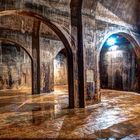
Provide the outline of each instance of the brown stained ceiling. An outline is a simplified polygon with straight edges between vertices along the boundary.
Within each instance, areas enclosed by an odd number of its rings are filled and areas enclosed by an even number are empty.
[[[110,16],[107,18],[114,18],[107,12],[105,13],[103,11],[108,11],[117,17],[121,20],[129,24],[134,25],[140,25],[140,13],[139,15],[140,0],[83,0],[82,8],[82,12],[85,17],[93,19],[95,18],[97,14],[102,17],[102,16]],[[52,12],[52,16],[51,18],[65,29],[68,30],[70,29],[70,23],[71,25],[70,16],[70,7],[79,7],[81,2],[81,0],[0,0],[0,4],[6,4],[10,6],[15,2],[16,2],[21,5],[23,3],[22,2],[27,4],[28,3],[32,8],[32,6],[36,6],[36,8],[45,7],[52,10],[53,11],[49,11],[50,13]],[[11,16],[1,16],[0,19],[0,28],[12,29],[13,30],[21,31],[22,33],[27,32],[31,33],[32,32],[33,24],[33,18],[29,17],[13,15],[9,15]],[[45,24],[41,24],[41,26],[40,33],[44,35],[52,35],[52,37],[57,38],[57,37]],[[99,15],[102,13],[105,15]],[[55,14],[53,13],[56,12]]]
[[[104,10],[105,8],[107,12],[108,10],[113,15],[117,17],[121,20],[129,24],[134,25],[140,25],[139,18],[140,20],[140,13],[139,15],[140,9],[139,11],[140,7],[140,0],[83,0],[83,15],[87,15],[89,17],[94,18],[96,14],[99,14],[96,12],[100,11],[102,13],[101,11],[106,11]],[[97,9],[98,4],[99,6],[99,2],[101,6],[99,8],[98,6],[98,11]],[[104,15],[108,16],[108,13],[104,13]],[[111,16],[110,18],[112,18]]]
[[[118,17],[127,23],[135,25],[135,24],[137,25],[140,23],[138,23],[140,15],[139,17],[140,1],[140,0],[101,0],[101,2],[100,3],[106,8]]]
[[[83,4],[82,7],[84,16],[85,15],[94,16],[96,11],[96,8],[98,0],[83,0]]]
[[[33,29],[33,26],[34,18],[29,17],[25,16],[12,15],[8,15],[0,17],[0,30],[4,30],[2,29],[16,31],[18,32],[31,34]],[[45,36],[49,38],[53,38],[58,40],[58,38],[56,34],[45,24],[41,23],[40,28],[40,34],[43,36]]]
[[[46,24],[42,23],[41,22],[40,29],[40,34],[45,37],[54,39],[59,40],[60,40],[53,30],[49,28]]]
[[[72,0],[32,0],[34,3],[43,5],[48,6],[48,7],[62,10],[66,10],[66,12],[69,8],[70,2]]]
[[[21,16],[9,15],[4,16],[0,17],[0,28],[9,29],[17,31],[21,31],[23,33],[27,32],[30,33],[32,32],[33,24],[33,18]]]

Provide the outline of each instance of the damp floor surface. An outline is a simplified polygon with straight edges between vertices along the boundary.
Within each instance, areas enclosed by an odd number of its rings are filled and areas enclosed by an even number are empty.
[[[122,139],[123,140],[140,140],[140,95],[136,93],[129,92],[125,92],[109,90],[102,90],[102,99],[101,103],[87,107],[84,109],[75,108],[77,109],[67,109],[68,99],[67,90],[64,89],[58,90],[50,94],[33,95],[33,96],[25,92],[29,92],[27,91],[17,93],[16,91],[11,92],[9,91],[1,91],[0,94],[0,139],[44,139],[48,138],[57,139],[75,139],[110,140]]]

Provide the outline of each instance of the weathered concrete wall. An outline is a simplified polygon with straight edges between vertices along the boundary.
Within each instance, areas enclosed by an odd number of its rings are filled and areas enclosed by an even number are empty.
[[[84,14],[83,19],[83,28],[84,34],[83,32],[84,39],[84,43],[85,63],[86,81],[87,86],[86,84],[87,93],[85,94],[87,101],[86,99],[87,104],[93,104],[91,103],[95,102],[96,92],[97,90],[97,96],[99,95],[100,87],[100,77],[99,68],[100,52],[104,43],[109,36],[116,33],[120,34],[122,33],[126,34],[126,38],[127,38],[127,34],[133,38],[131,43],[133,44],[133,48],[136,44],[135,45],[134,40],[139,44],[139,34],[136,29],[136,28],[127,24],[122,24],[123,26],[112,24],[113,23],[113,19],[110,23],[105,21],[101,21],[95,18],[97,18],[94,14],[92,18],[92,20],[86,16]],[[131,90],[137,90],[138,83],[136,82],[135,81],[132,87],[131,85]],[[135,76],[132,78],[131,76],[131,81],[133,81]],[[110,18],[111,20],[111,15]],[[116,22],[117,18],[115,21]],[[119,23],[119,18],[118,21]]]
[[[87,102],[93,100],[94,96],[95,88],[95,76],[94,76],[96,68],[95,63],[95,56],[96,52],[95,43],[95,35],[94,31],[95,23],[93,19],[93,21],[89,20],[91,19],[87,20],[86,17],[83,17],[83,28],[84,42],[84,46],[85,62],[85,69],[86,85],[86,92],[85,94]]]
[[[41,56],[40,54],[41,58],[40,60],[41,62],[41,67],[40,65],[41,73],[41,91],[44,92],[50,92],[54,90],[54,66],[53,64],[55,57],[60,50],[64,48],[64,47],[61,41],[56,40],[52,40],[42,37],[41,39],[40,37],[40,42]]]
[[[132,45],[127,43],[128,44],[122,44],[118,46],[115,47],[118,47],[114,50],[110,48],[112,47],[103,46],[100,57],[100,72],[101,84],[101,88],[115,89],[119,90],[132,91],[137,91],[138,87],[138,83],[137,74],[138,70],[137,69],[136,57],[133,50],[133,46]]]
[[[31,89],[32,76],[31,67],[31,62],[30,58],[23,49],[20,48],[12,45],[7,44],[1,44],[0,47],[0,58],[1,56],[0,65],[0,89],[18,89],[29,88]]]
[[[40,37],[40,46],[41,66],[41,91],[44,92],[49,92],[54,90],[54,69],[53,62],[55,57],[60,50],[64,48],[64,46],[61,41],[57,40],[54,40],[50,38],[47,39],[46,36],[44,37]],[[32,56],[32,45],[31,47],[32,41],[31,41],[32,39],[31,34],[25,33],[21,33],[17,31],[9,30],[2,30],[0,37],[3,41],[11,41],[16,43],[20,45],[28,51],[31,56]],[[10,56],[10,51],[9,53],[9,58]]]
[[[27,34],[16,31],[10,30],[1,29],[0,40],[5,41],[3,42],[7,42],[7,41],[15,43],[21,46],[26,50],[27,50],[30,55],[32,56],[32,38],[31,34]]]

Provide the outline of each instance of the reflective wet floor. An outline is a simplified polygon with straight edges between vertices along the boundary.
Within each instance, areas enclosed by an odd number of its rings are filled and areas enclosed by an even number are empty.
[[[57,139],[88,139],[107,140],[105,139],[113,140],[117,139],[128,140],[140,140],[140,95],[135,93],[115,91],[111,90],[102,90],[102,103],[98,104],[87,107],[84,109],[67,109],[68,101],[68,97],[66,88],[60,90],[57,87],[57,90],[50,94],[44,94],[31,96],[27,91],[13,91],[11,94],[11,91],[0,92],[0,139],[22,139],[44,139],[48,138]]]

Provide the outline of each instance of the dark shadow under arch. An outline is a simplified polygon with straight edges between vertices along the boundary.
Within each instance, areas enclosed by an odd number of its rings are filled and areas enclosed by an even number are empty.
[[[60,53],[61,53],[67,57],[67,52],[65,48],[61,49],[56,55],[56,56]]]
[[[29,57],[31,61],[31,77],[33,80],[33,61],[32,57],[29,53],[25,48],[26,47],[24,47],[20,44],[16,42],[6,39],[2,38],[0,38],[0,43],[5,44],[13,45],[20,48],[26,52],[26,53]],[[32,87],[31,85],[32,91],[33,94],[33,82],[31,83]]]
[[[58,73],[57,71],[56,73],[55,68],[57,69],[55,66],[55,62],[54,65],[54,87],[58,86],[63,87],[67,90],[68,80],[68,64],[67,53],[65,48],[61,48],[63,49],[59,50],[59,53],[58,51],[54,58],[54,63],[55,61],[59,63],[59,66],[61,66],[61,71],[60,69]],[[57,63],[56,64],[57,66]],[[60,78],[61,77],[63,78]]]

